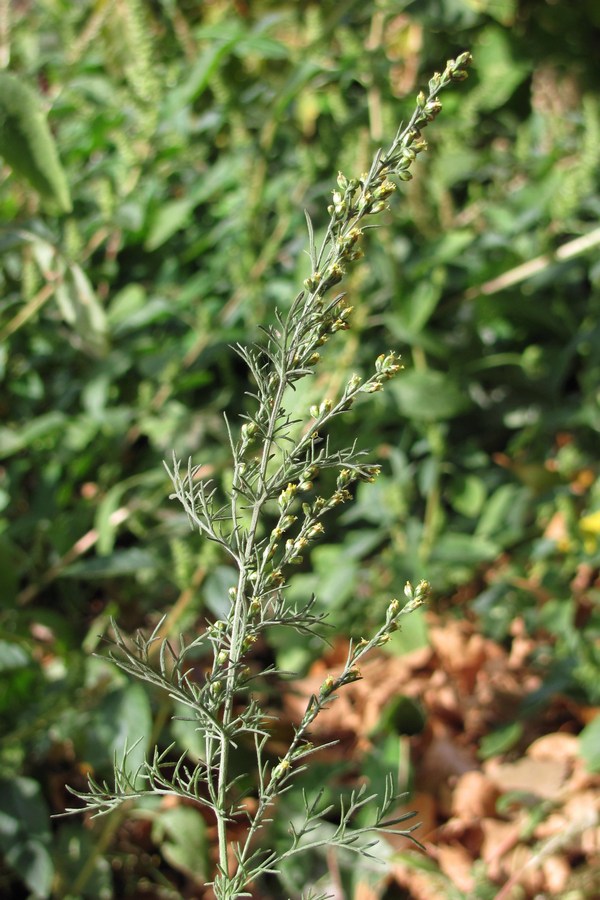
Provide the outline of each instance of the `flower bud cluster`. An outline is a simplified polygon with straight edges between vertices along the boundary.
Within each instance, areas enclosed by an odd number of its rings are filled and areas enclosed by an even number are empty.
[[[382,380],[389,380],[400,371],[403,367],[398,361],[398,358],[394,352],[390,352],[388,355],[382,354],[376,359],[375,366],[377,377]]]
[[[333,407],[333,402],[327,398],[319,404],[312,405],[309,410],[311,417],[318,420],[326,417],[331,411]]]
[[[363,384],[361,388],[361,392],[366,393],[374,393],[383,390],[384,383],[396,375],[403,367],[399,362],[397,356],[392,352],[386,355],[381,355],[377,358],[375,366],[375,375]]]
[[[335,688],[335,681],[333,677],[329,674],[321,686],[319,692],[319,699],[324,699],[332,694]]]
[[[317,310],[326,291],[340,282],[345,274],[347,263],[363,256],[359,245],[362,234],[360,223],[365,216],[378,214],[388,208],[387,201],[396,189],[392,176],[401,181],[409,181],[413,177],[410,170],[415,158],[428,147],[422,136],[422,130],[440,113],[442,106],[437,94],[451,82],[465,80],[471,60],[470,53],[463,53],[454,60],[449,60],[443,73],[435,73],[428,85],[428,95],[421,91],[416,98],[416,109],[407,127],[399,132],[387,153],[378,155],[370,171],[357,179],[349,179],[342,172],[338,173],[337,181],[328,210],[330,217],[328,237],[332,241],[329,254],[304,282],[304,286],[311,296],[312,309]],[[325,342],[330,334],[347,329],[350,309],[339,309],[335,304],[326,311],[321,310],[313,342],[308,349],[304,364],[313,365],[318,359],[318,353],[315,360],[314,348]],[[382,369],[378,376],[364,385],[363,392],[370,393],[381,391],[384,378],[380,376],[395,374],[396,361],[385,359],[391,370]]]
[[[240,438],[241,436],[241,443],[240,452],[243,453],[249,445],[253,443],[257,436],[259,429],[255,421],[248,421],[242,424]]]
[[[409,601],[414,601],[420,604],[425,602],[430,595],[431,587],[430,583],[422,579],[414,590],[410,582],[406,582],[404,589],[404,594]]]
[[[274,782],[280,780],[282,776],[286,774],[291,768],[291,763],[287,758],[283,758],[273,769],[271,773],[271,781]]]
[[[284,514],[288,510],[293,501],[299,486],[293,483],[288,483],[287,487],[280,493],[277,501],[280,509]]]

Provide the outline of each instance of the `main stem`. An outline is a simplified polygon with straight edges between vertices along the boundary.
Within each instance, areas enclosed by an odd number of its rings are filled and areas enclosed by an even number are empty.
[[[247,609],[246,588],[249,568],[252,564],[257,531],[263,506],[268,498],[266,487],[268,466],[274,441],[275,427],[280,414],[283,397],[287,383],[287,367],[286,363],[289,321],[289,314],[284,327],[284,334],[281,344],[281,351],[279,381],[270,416],[267,431],[264,439],[260,466],[257,480],[258,496],[254,503],[251,522],[241,562],[234,606],[231,633],[229,663],[227,671],[220,743],[219,775],[217,793],[218,803],[216,809],[220,867],[224,875],[229,873],[227,830],[227,789],[231,742],[230,731],[233,715],[233,704],[235,692],[236,669],[242,654]]]

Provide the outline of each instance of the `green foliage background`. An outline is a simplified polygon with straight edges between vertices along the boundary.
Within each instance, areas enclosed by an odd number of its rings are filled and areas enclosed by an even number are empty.
[[[366,633],[406,579],[431,579],[443,615],[472,617],[493,638],[508,643],[517,615],[535,640],[546,689],[520,714],[537,715],[558,691],[591,706],[600,701],[598,407],[600,378],[599,219],[600,108],[597,59],[600,13],[594,0],[550,3],[540,0],[453,0],[293,3],[168,0],[40,0],[16,4],[0,40],[5,69],[0,125],[9,122],[0,187],[0,457],[0,707],[5,735],[1,755],[0,892],[8,897],[25,883],[32,896],[125,897],[134,883],[177,891],[208,862],[204,823],[194,810],[146,811],[149,828],[111,852],[112,826],[49,821],[65,804],[64,782],[77,784],[87,767],[104,776],[129,733],[194,748],[195,735],[161,698],[150,697],[92,654],[112,614],[125,629],[153,623],[168,610],[172,632],[192,630],[224,609],[228,572],[213,548],[201,545],[171,502],[162,462],[174,450],[226,478],[229,453],[222,411],[241,412],[249,385],[230,344],[255,338],[277,305],[285,308],[308,273],[304,207],[321,227],[337,170],[357,175],[410,111],[414,94],[445,59],[469,48],[476,59],[472,78],[448,95],[412,181],[394,199],[389,221],[369,242],[367,261],[344,284],[356,309],[351,332],[329,353],[327,374],[298,397],[299,410],[329,394],[388,347],[401,350],[407,370],[364,412],[350,413],[345,427],[385,460],[382,479],[362,491],[313,555],[314,574],[300,571],[292,591],[315,591],[341,633]],[[27,104],[8,104],[6,89],[16,79],[36,97],[54,135],[28,131]],[[269,648],[283,666],[306,668],[320,648],[280,641]],[[421,620],[394,647],[398,654],[428,639]],[[24,161],[21,140],[37,151]],[[572,243],[588,234],[587,250]]]

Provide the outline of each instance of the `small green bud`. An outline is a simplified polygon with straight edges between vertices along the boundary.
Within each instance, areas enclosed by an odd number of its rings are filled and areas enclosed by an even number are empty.
[[[271,780],[275,781],[280,779],[291,767],[291,763],[286,759],[282,759],[273,769],[271,775]]]
[[[431,584],[425,580],[421,580],[417,586],[416,591],[416,597],[420,599],[427,599],[431,591]]]
[[[375,192],[375,197],[379,200],[383,200],[390,196],[391,194],[395,192],[396,188],[395,184],[389,180],[385,180]]]
[[[352,667],[346,674],[344,678],[344,683],[348,684],[363,679],[359,667]]]
[[[359,479],[364,482],[373,483],[376,477],[378,477],[381,471],[381,467],[378,465],[372,465],[370,466],[363,466],[358,474]]]
[[[281,510],[287,509],[297,491],[297,485],[293,483],[288,483],[287,487],[280,493],[277,501],[279,506]]]
[[[427,121],[433,121],[442,109],[442,104],[438,98],[436,97],[425,106],[424,113]]]
[[[321,286],[323,290],[340,282],[345,273],[343,267],[337,263],[333,263],[329,268],[325,274],[323,282]]]
[[[308,537],[311,538],[315,537],[320,534],[324,533],[324,528],[323,524],[319,522],[312,525],[309,529],[307,533]]]
[[[242,643],[242,652],[246,652],[256,643],[257,639],[256,635],[250,634],[245,637]]]
[[[340,170],[337,177],[337,183],[341,191],[345,191],[348,186],[348,180]]]
[[[321,274],[318,272],[314,272],[304,281],[304,285],[307,290],[314,292],[318,287],[321,281]]]
[[[247,422],[242,425],[241,431],[242,441],[246,443],[250,443],[254,438],[259,427],[253,422]]]
[[[349,326],[348,322],[341,318],[337,318],[330,326],[330,332],[335,333],[340,330],[348,330],[350,326]]]
[[[336,243],[341,249],[346,250],[354,246],[361,236],[363,232],[354,226],[348,233],[341,235],[336,239]]]
[[[219,666],[223,666],[227,663],[228,659],[228,653],[224,650],[220,650],[217,656],[217,663]]]
[[[333,691],[335,682],[332,676],[329,674],[321,686],[319,693],[321,699],[326,697],[330,695]]]
[[[436,93],[439,89],[441,84],[441,77],[440,73],[436,72],[429,81],[428,88],[429,86],[429,93],[432,94]]]
[[[384,380],[388,380],[390,378],[403,368],[399,363],[395,353],[392,352],[386,355],[380,355],[375,362],[376,373],[380,376],[385,376]]]
[[[312,742],[307,741],[294,751],[293,756],[295,758],[305,755],[311,751],[314,746]]]

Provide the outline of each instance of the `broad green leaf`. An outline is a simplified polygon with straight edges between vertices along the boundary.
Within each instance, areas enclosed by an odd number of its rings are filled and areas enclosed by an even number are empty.
[[[487,492],[485,484],[482,479],[474,475],[459,475],[452,479],[450,491],[450,501],[455,509],[461,514],[467,517],[472,518],[478,516],[485,502]]]
[[[400,656],[410,653],[415,650],[420,649],[429,645],[429,637],[427,624],[423,609],[418,609],[400,618],[398,630],[392,634],[390,639],[386,646],[386,651],[393,655]]]
[[[499,547],[495,542],[484,537],[467,533],[447,532],[437,538],[432,551],[432,559],[438,562],[442,561],[450,564],[473,565],[495,559],[499,553]]]
[[[154,251],[167,241],[172,235],[187,225],[196,204],[193,198],[186,197],[181,199],[171,201],[163,204],[156,215],[146,242],[146,246],[149,251]]]
[[[472,90],[463,106],[463,110],[469,110],[469,115],[474,115],[480,110],[488,111],[497,109],[507,102],[517,88],[527,76],[531,68],[531,63],[516,59],[513,50],[513,45],[508,33],[497,25],[489,25],[479,36],[473,49],[473,53],[477,60],[477,68],[479,76],[479,84]]]
[[[220,160],[208,170],[203,173],[190,193],[184,198],[165,202],[160,206],[152,220],[146,242],[146,249],[153,252],[159,248],[179,230],[187,226],[195,207],[221,192],[225,192],[227,188],[237,183],[237,178],[242,160],[233,161],[227,157]]]
[[[123,687],[106,694],[99,705],[94,710],[94,715],[86,732],[85,752],[87,761],[95,768],[105,769],[111,767],[115,758],[130,775],[134,775],[145,757],[152,726],[152,719],[148,695],[140,684],[131,681]]]
[[[597,715],[582,731],[579,736],[579,752],[590,772],[600,772],[600,715]]]
[[[126,549],[118,550],[104,557],[79,560],[61,572],[61,577],[88,578],[114,578],[120,576],[136,575],[140,572],[149,572],[155,570],[158,564],[156,556],[149,550],[144,550],[138,547],[133,547]]]
[[[517,9],[517,0],[466,0],[470,5],[479,12],[483,13],[495,19],[503,25],[511,25],[514,21]]]
[[[0,673],[7,673],[24,667],[31,663],[31,655],[19,644],[0,639]]]
[[[387,388],[395,395],[401,414],[408,418],[420,421],[441,421],[453,418],[463,412],[469,407],[470,401],[451,376],[434,370],[419,371],[411,370],[399,375]]]
[[[520,722],[515,722],[497,729],[483,737],[480,741],[478,754],[481,759],[486,759],[506,752],[512,749],[519,741],[523,734],[523,724]]]
[[[285,59],[289,53],[289,48],[279,41],[264,34],[255,33],[251,33],[238,42],[234,48],[235,55],[242,57],[255,55],[262,59],[274,60],[281,59]]]
[[[503,484],[487,499],[475,531],[477,535],[484,538],[494,537],[494,539],[503,541],[507,538],[511,538],[520,532],[522,515],[524,515],[529,494],[527,490],[517,484]]]
[[[49,898],[54,869],[50,852],[51,836],[48,811],[39,784],[31,778],[17,777],[8,780],[4,779],[0,780],[0,849],[7,863],[18,875],[36,898]]]
[[[64,427],[66,417],[62,412],[52,411],[39,416],[29,424],[24,426],[19,430],[6,427],[0,429],[0,456],[9,456],[26,448],[33,448],[36,442],[53,436]]]
[[[394,696],[385,706],[372,733],[389,735],[390,732],[400,735],[411,736],[422,732],[426,722],[426,716],[423,708],[415,699],[402,694]]]
[[[69,213],[72,207],[66,175],[61,165],[55,143],[48,126],[37,96],[31,88],[17,77],[5,72],[0,72],[0,154],[18,174],[24,177],[44,198],[53,200],[62,212]]]
[[[200,56],[183,82],[171,91],[167,96],[165,113],[167,117],[172,115],[199,98],[206,89],[221,64],[244,35],[244,30],[237,21],[232,21],[230,25],[219,33],[211,35],[213,42]]]
[[[181,751],[186,751],[191,759],[197,761],[205,758],[206,746],[202,731],[198,726],[198,722],[192,718],[193,714],[190,708],[175,701],[173,717],[169,729]]]
[[[55,847],[55,859],[63,884],[74,884],[86,866],[87,877],[78,897],[88,900],[113,900],[115,894],[110,863],[102,854],[98,854],[96,844],[97,836],[81,826],[79,822],[68,821],[62,823],[58,831]]]
[[[135,283],[129,283],[112,297],[107,312],[107,320],[112,329],[121,326],[126,326],[131,318],[142,311],[147,302],[147,293],[145,289],[141,284]]]
[[[209,843],[206,831],[206,824],[200,813],[195,809],[188,806],[177,806],[161,811],[154,821],[152,833],[153,839],[159,847],[164,858],[173,868],[193,878],[200,883],[208,877],[210,869],[208,851]]]
[[[68,267],[62,284],[57,286],[57,298],[65,319],[73,328],[85,344],[92,350],[96,352],[103,352],[106,348],[106,338],[108,329],[105,311],[96,294],[87,275],[78,264],[73,263]]]
[[[99,503],[95,519],[95,524],[98,534],[97,552],[99,556],[105,557],[113,552],[118,526],[119,525],[112,522],[111,518],[121,504],[123,495],[128,486],[126,483],[113,486],[106,494]]]

